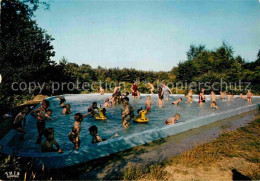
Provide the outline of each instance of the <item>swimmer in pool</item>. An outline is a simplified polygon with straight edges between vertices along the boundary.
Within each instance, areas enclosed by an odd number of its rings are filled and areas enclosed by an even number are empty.
[[[228,92],[226,93],[227,95],[227,100],[230,101],[231,101],[232,96],[231,93],[232,92]]]
[[[62,114],[66,115],[67,114],[71,114],[71,109],[70,111],[71,106],[68,104],[65,105],[67,106],[63,109]]]
[[[88,113],[84,115],[84,118],[88,116],[88,115],[92,115],[94,118],[99,116],[98,112],[96,111],[98,111],[97,108],[98,110],[97,103],[98,102],[94,102],[91,104],[93,105],[88,108]]]
[[[60,99],[59,107],[62,108],[66,106],[66,100],[63,96],[57,95],[55,96]]]
[[[225,98],[225,92],[224,91],[220,91],[220,97],[223,101]]]
[[[155,93],[153,93],[154,89],[154,85],[152,83],[148,82],[149,89],[152,95],[153,94]]]
[[[252,99],[253,95],[251,92],[251,90],[248,90],[248,93],[246,94],[248,103],[252,103]]]
[[[164,102],[162,97],[159,97],[158,100],[157,106],[162,108],[163,106],[164,108]]]
[[[123,103],[123,107],[121,112],[122,118],[122,120],[124,128],[129,128],[130,122],[133,117],[134,119],[134,116],[135,108],[130,105],[128,101],[124,100]]]
[[[74,144],[74,148],[76,149],[80,149],[79,148],[81,141],[80,143],[80,138],[81,122],[82,122],[84,118],[82,114],[81,113],[77,113],[74,115],[74,119],[75,121],[72,129],[68,136],[70,141]]]
[[[189,93],[186,95],[187,99],[186,103],[192,103],[192,94],[193,94],[192,90],[189,90]]]
[[[109,100],[109,98],[106,98],[105,101],[104,105],[102,106],[107,107],[111,107],[112,105],[112,104]]]
[[[61,153],[63,152],[56,140],[54,138],[54,129],[52,128],[46,128],[44,131],[44,135],[46,138],[46,140],[42,143],[41,147],[41,151],[44,152],[56,152]],[[54,144],[57,148],[58,149],[54,149],[53,146]]]
[[[213,108],[218,109],[218,106],[216,105],[216,101],[212,101],[210,107]]]
[[[167,119],[165,123],[166,125],[175,124],[180,118],[180,114],[176,113],[173,117]]]
[[[240,99],[245,99],[247,97],[241,93],[240,94]]]
[[[150,111],[151,111],[152,106],[153,102],[151,100],[151,96],[149,95],[148,94],[147,99],[145,103],[145,108],[147,112]]]
[[[89,132],[92,137],[92,144],[98,143],[101,142],[108,140],[106,139],[102,139],[98,134],[98,130],[97,126],[94,125],[89,128]],[[107,139],[110,139],[114,137],[117,137],[118,136],[117,132],[115,135]]]
[[[182,100],[182,98],[180,98],[176,100],[171,104],[178,105],[179,105],[179,104]]]
[[[211,95],[210,95],[212,103],[214,101],[215,101],[215,103],[218,98],[213,90],[212,92],[211,90]]]

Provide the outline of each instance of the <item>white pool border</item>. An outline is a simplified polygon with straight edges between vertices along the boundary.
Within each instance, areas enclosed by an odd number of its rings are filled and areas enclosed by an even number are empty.
[[[109,155],[115,153],[147,143],[163,138],[177,134],[188,130],[196,128],[218,121],[247,112],[249,112],[258,109],[260,104],[256,103],[258,104],[253,104],[222,112],[220,113],[216,113],[201,117],[198,117],[185,122],[181,122],[177,124],[172,125],[162,126],[160,129],[158,128],[151,129],[125,137],[119,137],[96,144],[89,146],[85,146],[83,141],[79,150],[66,151],[62,154],[54,153],[46,153],[16,152],[15,155],[22,157],[32,157],[36,167],[41,167],[42,164],[44,164],[46,168],[59,168],[71,166],[77,164]],[[1,145],[0,153],[7,154],[11,155],[13,152],[12,148],[7,145],[15,136],[18,133],[14,130],[10,130],[5,137],[0,140],[0,147]],[[32,121],[33,117],[29,115],[28,121]],[[91,95],[97,95],[96,93]],[[260,96],[254,96],[259,98]],[[47,99],[54,98],[51,97]]]

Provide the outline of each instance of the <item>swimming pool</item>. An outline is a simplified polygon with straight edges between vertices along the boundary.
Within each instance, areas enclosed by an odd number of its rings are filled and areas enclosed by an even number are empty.
[[[40,145],[35,144],[37,136],[36,120],[30,115],[27,116],[26,134],[23,141],[19,141],[19,135],[13,129],[0,141],[0,145],[3,147],[0,152],[5,153],[10,153],[14,152],[19,156],[30,157],[34,157],[35,162],[39,165],[43,163],[48,167],[53,168],[63,167],[72,165],[100,157],[146,143],[161,138],[172,135],[213,122],[219,120],[252,110],[257,108],[260,101],[259,96],[253,99],[252,104],[248,104],[246,99],[235,98],[228,102],[222,102],[222,100],[217,100],[218,110],[210,109],[210,102],[207,96],[207,101],[203,106],[199,106],[197,96],[194,96],[194,102],[191,104],[186,104],[184,99],[179,106],[171,105],[172,101],[183,96],[179,95],[170,96],[168,103],[166,100],[164,108],[157,108],[157,95],[152,95],[152,100],[154,103],[152,110],[147,116],[150,120],[148,124],[139,124],[131,122],[130,129],[123,128],[121,117],[121,104],[107,109],[107,115],[108,119],[104,121],[95,120],[90,117],[85,118],[81,125],[81,131],[80,135],[81,143],[79,150],[73,150],[73,144],[68,140],[68,135],[74,122],[74,114],[78,112],[85,114],[89,106],[95,101],[99,104],[103,105],[105,98],[111,97],[111,94],[106,94],[102,96],[98,94],[80,94],[78,95],[65,95],[68,104],[70,104],[72,112],[70,115],[62,115],[62,110],[59,106],[59,99],[54,97],[47,98],[51,102],[50,107],[53,111],[52,117],[55,121],[49,120],[46,123],[46,127],[51,127],[55,129],[55,138],[60,145],[64,152],[63,154],[53,153],[40,153]],[[119,136],[104,142],[96,144],[91,144],[91,137],[88,132],[88,128],[95,124],[99,130],[99,135],[103,138],[109,138],[118,132]],[[144,106],[147,95],[142,95],[140,100],[134,100],[130,96],[130,103],[136,110]],[[165,119],[172,117],[175,113],[179,113],[181,117],[180,121],[174,125],[165,125]]]

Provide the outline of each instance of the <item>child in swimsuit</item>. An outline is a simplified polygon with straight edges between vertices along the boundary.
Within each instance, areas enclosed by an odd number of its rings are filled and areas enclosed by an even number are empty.
[[[137,92],[138,90],[136,82],[134,80],[134,83],[131,88],[132,92],[132,95],[135,100],[137,95],[138,96]]]
[[[28,107],[26,107],[16,116],[12,126],[14,130],[15,129],[18,132],[22,133],[21,138],[21,140],[26,132],[24,128],[26,124],[26,115],[27,115],[29,110]]]
[[[187,95],[184,95],[188,98],[187,99],[186,103],[192,103],[192,91],[191,89]]]
[[[218,98],[214,92],[215,91],[211,91],[211,95],[210,95],[212,103],[214,100],[216,103],[217,98]]]
[[[68,104],[65,105],[67,106],[63,109],[62,114],[65,114],[63,115],[67,114],[71,114],[71,110],[69,109],[72,107]]]
[[[216,101],[212,101],[210,107],[213,108],[218,109],[218,106],[216,105]]]
[[[44,135],[46,138],[46,140],[42,143],[41,147],[41,151],[44,152],[54,152],[58,151],[56,152],[61,153],[63,152],[60,147],[56,140],[54,138],[54,129],[52,128],[46,128],[44,131]],[[53,146],[54,144],[57,148],[58,149],[54,149]]]
[[[248,92],[246,96],[247,96],[247,100],[249,104],[250,103],[252,102],[253,93],[252,95],[251,90],[248,90]]]
[[[66,106],[66,100],[63,96],[57,95],[56,97],[60,99],[59,107],[62,108]]]
[[[98,143],[101,142],[108,140],[106,139],[102,139],[98,134],[98,130],[97,126],[94,125],[89,128],[89,132],[92,137],[92,144]],[[109,138],[109,139],[114,137],[118,136],[117,132],[115,135]]]
[[[149,95],[148,94],[147,99],[145,103],[145,107],[146,111],[151,111],[151,109],[153,102],[151,100],[151,96]]]
[[[80,138],[81,123],[83,120],[83,115],[81,113],[77,113],[74,115],[74,119],[75,121],[72,129],[68,136],[70,141],[74,144],[74,148],[77,149],[79,149],[80,144],[80,140],[79,136]]]
[[[245,96],[241,93],[240,95],[240,99],[245,99],[247,97]]]
[[[166,125],[175,124],[180,118],[180,113],[179,115],[178,113],[173,116],[175,117],[168,118],[165,122]]]
[[[180,98],[176,100],[171,104],[178,105],[182,100],[182,98]]]
[[[148,85],[150,89],[151,94],[155,94],[153,92],[154,90],[154,88],[153,83],[152,85],[149,81],[148,84]]]
[[[220,97],[223,101],[225,98],[225,92],[221,91],[220,92]]]
[[[124,128],[129,128],[130,122],[133,117],[134,119],[134,114],[135,108],[130,105],[129,105],[128,101],[123,101],[123,107],[121,112],[122,118],[122,120]]]
[[[102,86],[100,86],[100,95],[104,95],[104,90]]]
[[[162,108],[163,106],[164,108],[164,102],[162,97],[159,97],[158,100],[157,106]]]
[[[204,92],[200,92],[199,97],[199,104],[202,105],[205,101],[205,97],[203,93]]]
[[[105,102],[103,106],[106,107],[111,107],[112,106],[111,101],[110,103],[108,97],[105,101]]]
[[[227,94],[227,97],[228,101],[231,101],[232,96],[230,92],[225,93]]]

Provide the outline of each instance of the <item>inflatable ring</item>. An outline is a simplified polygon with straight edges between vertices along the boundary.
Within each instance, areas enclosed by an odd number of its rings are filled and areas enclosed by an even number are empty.
[[[97,120],[106,120],[107,118],[108,117],[102,116],[103,117],[98,116],[94,118]]]
[[[136,117],[132,120],[136,123],[148,123],[149,122],[149,118],[142,119],[140,118],[136,118]]]

